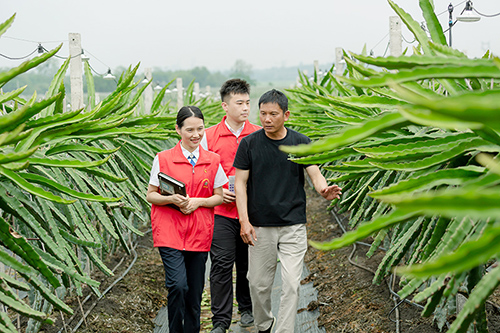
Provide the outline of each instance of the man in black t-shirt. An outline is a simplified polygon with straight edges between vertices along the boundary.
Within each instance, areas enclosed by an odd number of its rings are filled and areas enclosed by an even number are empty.
[[[289,119],[288,100],[283,93],[274,89],[263,94],[259,100],[260,118],[263,129],[255,132],[242,139],[235,157],[233,165],[236,169],[235,189],[241,236],[244,242],[249,245],[249,270],[248,274],[255,324],[259,332],[271,332],[273,327],[277,324],[276,332],[293,332],[298,301],[298,292],[303,265],[304,256],[307,248],[306,221],[306,201],[304,189],[304,169],[306,170],[317,192],[329,200],[340,197],[341,189],[336,185],[328,186],[317,165],[299,165],[289,160],[287,154],[278,149],[280,145],[291,145],[306,144],[311,141],[308,137],[284,126],[285,121]],[[272,316],[270,299],[278,258],[282,266],[282,292],[278,320]]]

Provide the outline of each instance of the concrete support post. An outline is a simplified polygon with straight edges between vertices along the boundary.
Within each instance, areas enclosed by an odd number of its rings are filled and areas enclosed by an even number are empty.
[[[198,82],[195,82],[194,84],[194,88],[195,100],[199,100],[200,98],[200,86]]]
[[[184,106],[184,96],[183,87],[182,78],[178,78],[176,79],[177,95],[177,108],[179,109]]]
[[[345,61],[343,58],[343,51],[341,47],[336,47],[335,50],[336,59],[335,63],[336,75],[342,75],[344,71],[344,67]]]
[[[71,98],[71,109],[76,110],[80,109],[84,107],[83,94],[83,73],[81,56],[82,52],[81,41],[81,35],[78,33],[69,33],[69,54],[71,58],[69,66],[70,68],[70,76]]]
[[[144,92],[144,98],[145,114],[149,114],[151,113],[151,109],[153,102],[153,90],[152,83],[150,83],[146,88]],[[145,68],[145,78],[149,81],[153,80],[152,79],[152,69],[150,68]]]
[[[401,30],[402,28],[402,24],[401,20],[399,16],[391,16],[390,19],[390,40],[389,44],[390,50],[390,55],[393,56],[397,57],[402,55],[402,34]]]
[[[208,85],[205,87],[205,91],[208,96],[210,96],[210,97],[213,101],[214,97],[214,96],[210,95],[212,94],[211,91],[211,87],[212,86]]]

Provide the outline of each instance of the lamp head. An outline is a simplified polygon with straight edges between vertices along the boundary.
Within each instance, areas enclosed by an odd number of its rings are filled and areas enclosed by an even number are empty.
[[[470,1],[470,0],[466,2],[466,5],[462,13],[457,18],[458,21],[463,22],[476,22],[480,20],[480,16],[476,14],[473,12],[473,8],[472,1]]]
[[[91,59],[86,55],[85,55],[84,51],[82,48],[81,56],[81,60],[84,61],[88,61]]]
[[[108,68],[108,72],[107,73],[103,78],[105,80],[113,80],[116,78],[114,77],[116,76],[112,75],[111,70],[112,69]]]

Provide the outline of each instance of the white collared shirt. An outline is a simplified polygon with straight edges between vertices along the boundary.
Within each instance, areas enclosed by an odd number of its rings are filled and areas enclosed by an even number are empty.
[[[158,173],[160,172],[159,160],[156,154],[154,159],[150,175],[149,185],[150,184],[154,186],[159,187]],[[214,182],[214,187],[212,188],[217,188],[222,186],[228,182],[228,179],[220,163],[218,169]],[[199,151],[199,147],[191,153],[181,145],[181,149],[183,154],[189,162],[188,156],[192,154],[194,155],[197,161],[199,157],[200,152]]]
[[[231,133],[233,133],[236,137],[237,139],[240,136],[244,128],[245,124],[244,122],[243,125],[237,130],[236,131],[232,129],[229,125],[227,121],[227,118],[225,121],[225,124]]]
[[[245,124],[245,123],[237,130],[235,131],[231,128],[227,122],[227,118],[224,122],[229,131],[238,138],[241,134],[244,128]],[[200,143],[201,146],[206,150],[208,150],[208,146],[207,142],[206,135],[204,135]]]

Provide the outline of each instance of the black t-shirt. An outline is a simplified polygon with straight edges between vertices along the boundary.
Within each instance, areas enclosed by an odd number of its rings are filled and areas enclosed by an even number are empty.
[[[267,137],[263,129],[255,132],[242,139],[236,154],[233,165],[236,169],[249,170],[249,178],[247,183],[248,205],[248,211],[249,219],[252,225],[262,227],[285,226],[296,224],[306,223],[306,201],[304,187],[304,168],[308,166],[295,163],[288,159],[288,155],[279,149],[279,145],[291,145],[306,144],[311,141],[308,137],[288,128],[286,136],[280,140],[273,140]]]

